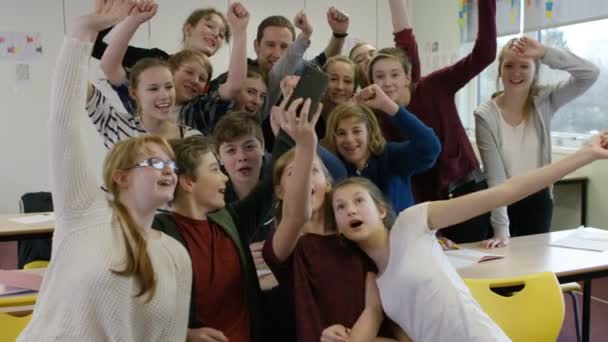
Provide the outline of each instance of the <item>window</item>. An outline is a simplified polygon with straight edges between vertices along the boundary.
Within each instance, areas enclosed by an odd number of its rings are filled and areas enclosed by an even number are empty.
[[[581,57],[590,61],[600,69],[599,78],[593,86],[580,96],[560,109],[552,121],[552,129],[553,133],[580,134],[587,135],[598,129],[608,127],[608,98],[605,93],[608,88],[608,36],[606,32],[608,28],[608,19],[549,29],[541,31],[541,42],[549,46],[566,48]],[[551,84],[568,78],[570,76],[565,72],[557,70],[552,70],[544,65],[541,69],[540,79],[541,83]]]

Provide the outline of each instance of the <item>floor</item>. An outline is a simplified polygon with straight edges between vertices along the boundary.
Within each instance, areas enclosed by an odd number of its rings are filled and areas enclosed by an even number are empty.
[[[608,278],[597,279],[592,281],[591,319],[590,334],[590,341],[594,342],[599,341],[606,341],[608,336]],[[566,295],[564,298],[566,305],[566,316],[558,342],[576,342],[576,335],[573,320],[572,301],[570,296]],[[578,294],[579,309],[579,315],[583,315],[580,310],[582,306],[582,294]]]

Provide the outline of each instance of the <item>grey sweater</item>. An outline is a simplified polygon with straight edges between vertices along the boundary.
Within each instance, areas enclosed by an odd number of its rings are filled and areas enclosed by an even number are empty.
[[[570,74],[569,78],[556,84],[541,87],[533,99],[534,105],[532,119],[539,140],[540,152],[539,160],[542,166],[551,163],[551,120],[558,109],[582,94],[593,85],[599,74],[599,69],[590,62],[579,57],[566,50],[548,47],[546,53],[541,62],[552,69],[564,70]],[[511,176],[505,165],[501,127],[500,114],[492,100],[488,100],[477,108],[474,113],[476,122],[476,141],[482,160],[484,173],[490,188],[502,183]],[[506,207],[499,207],[492,211],[491,220],[495,237],[509,237],[509,221]]]

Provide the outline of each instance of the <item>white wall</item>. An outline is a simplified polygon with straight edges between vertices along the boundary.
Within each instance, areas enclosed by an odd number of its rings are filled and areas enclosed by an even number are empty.
[[[0,59],[0,98],[2,121],[0,128],[0,190],[0,213],[13,213],[18,211],[18,200],[24,192],[49,190],[46,121],[48,113],[49,86],[56,56],[64,34],[64,23],[69,26],[74,17],[87,12],[92,8],[93,0],[1,0],[0,5],[0,32],[41,32],[44,52],[39,60],[29,62],[31,77],[29,81],[16,82],[15,71],[16,63]],[[169,52],[177,51],[180,43],[182,23],[191,10],[204,6],[214,6],[222,11],[227,8],[228,0],[160,0],[159,14],[147,25],[142,26],[135,36],[133,44],[144,47],[160,47]],[[252,15],[248,32],[248,49],[250,57],[254,57],[253,44],[258,23],[267,15],[280,14],[292,18],[298,10],[305,8],[314,26],[313,40],[307,56],[313,57],[323,49],[330,37],[330,30],[326,23],[325,13],[330,4],[323,0],[242,0]],[[352,46],[356,37],[381,46],[392,45],[390,16],[386,0],[336,0],[331,3],[340,8],[346,8],[352,19],[346,50]],[[82,128],[88,135],[87,144],[91,161],[100,171],[104,152],[100,139],[92,126],[86,121]],[[229,47],[225,46],[212,59],[216,75],[226,70],[230,53]],[[90,79],[95,80],[102,76],[93,60]]]

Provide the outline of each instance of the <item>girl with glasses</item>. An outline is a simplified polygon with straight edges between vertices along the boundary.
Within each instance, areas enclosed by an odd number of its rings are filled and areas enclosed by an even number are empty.
[[[122,0],[108,1],[96,0],[96,12],[77,18],[73,32],[64,38],[53,79],[49,125],[51,173],[51,184],[56,216],[56,224],[53,239],[53,257],[46,272],[32,319],[17,341],[63,340],[162,341],[185,341],[191,282],[191,264],[187,251],[174,239],[150,228],[157,208],[172,200],[177,177],[172,166],[173,152],[165,140],[156,136],[146,136],[125,140],[115,144],[106,157],[103,170],[103,181],[110,194],[109,200],[97,185],[95,173],[90,171],[81,126],[82,116],[82,104],[85,100],[89,58],[93,43],[98,31],[116,24],[132,10],[134,2]]]

